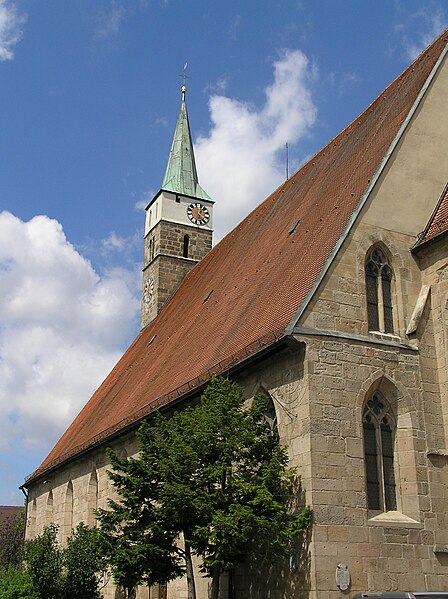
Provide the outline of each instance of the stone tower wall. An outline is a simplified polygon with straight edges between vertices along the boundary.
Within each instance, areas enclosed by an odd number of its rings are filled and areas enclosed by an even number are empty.
[[[142,296],[141,327],[145,326],[153,320],[180,284],[186,275],[210,250],[212,246],[212,231],[195,227],[167,221],[160,221],[146,236],[144,242],[144,262]],[[143,293],[147,281],[150,276],[154,282],[154,294],[150,302],[144,302]],[[189,238],[188,247],[188,257],[183,257],[184,247],[184,239],[187,234]]]

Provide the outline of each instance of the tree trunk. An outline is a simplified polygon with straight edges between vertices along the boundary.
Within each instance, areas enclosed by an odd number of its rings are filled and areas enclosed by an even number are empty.
[[[192,560],[191,555],[191,548],[187,540],[185,538],[185,559],[186,565],[187,585],[188,593],[187,595],[188,599],[196,599],[196,593],[194,575]]]
[[[235,579],[234,575],[235,571],[234,569],[230,569],[228,572],[228,599],[235,599]]]
[[[135,599],[136,595],[136,591],[135,587],[132,587],[127,589],[127,595],[128,599]]]
[[[217,566],[213,567],[212,580],[210,595],[210,599],[219,599],[220,582],[221,568]]]

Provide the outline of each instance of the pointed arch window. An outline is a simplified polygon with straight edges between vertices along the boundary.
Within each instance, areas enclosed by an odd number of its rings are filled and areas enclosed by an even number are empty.
[[[395,476],[394,467],[394,440],[396,428],[396,422],[390,406],[379,394],[375,394],[366,402],[363,415],[364,451],[367,494],[367,506],[369,510],[377,512],[393,511],[397,509]]]
[[[392,285],[393,273],[389,263],[384,253],[377,246],[368,253],[366,260],[365,271],[368,327],[370,331],[378,331],[391,334],[394,332],[393,319],[392,290]]]

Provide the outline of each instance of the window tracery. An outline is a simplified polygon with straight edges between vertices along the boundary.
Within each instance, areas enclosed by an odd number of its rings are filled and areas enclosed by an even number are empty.
[[[393,511],[397,509],[396,490],[394,466],[394,440],[396,428],[396,422],[390,406],[379,394],[375,394],[366,402],[363,414],[364,452],[368,509],[376,512]]]
[[[376,331],[394,334],[393,313],[392,290],[393,271],[384,253],[378,247],[374,247],[369,252],[366,259],[365,270],[368,327],[370,331]]]

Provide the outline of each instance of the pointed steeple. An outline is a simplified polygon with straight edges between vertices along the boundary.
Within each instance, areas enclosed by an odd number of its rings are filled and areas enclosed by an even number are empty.
[[[209,195],[203,190],[199,184],[189,123],[185,99],[186,91],[186,86],[182,85],[182,101],[167,165],[165,174],[162,185],[162,189],[168,191],[187,196],[200,199],[210,199]]]

